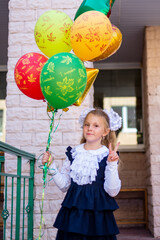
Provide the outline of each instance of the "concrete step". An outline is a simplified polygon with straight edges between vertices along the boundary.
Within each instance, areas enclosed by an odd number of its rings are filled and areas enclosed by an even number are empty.
[[[120,233],[117,237],[117,240],[160,240],[160,238],[154,238],[150,232],[144,228],[120,228],[119,231],[120,229]]]

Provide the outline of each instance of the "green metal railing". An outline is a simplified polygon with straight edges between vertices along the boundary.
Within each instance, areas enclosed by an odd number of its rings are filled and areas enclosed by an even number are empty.
[[[17,161],[17,172],[14,174],[2,172],[2,164],[5,164],[5,157],[0,155],[0,190],[1,196],[4,192],[3,210],[1,216],[3,219],[3,240],[8,239],[12,240],[13,239],[19,240],[22,239],[33,240],[33,212],[34,198],[33,194],[34,186],[34,173],[35,155],[29,153],[16,148],[0,141],[0,151],[4,153],[8,153],[9,154],[14,155]],[[30,166],[29,175],[22,175],[22,158],[29,160]],[[8,186],[12,186],[10,188],[10,196],[9,193]],[[27,228],[27,233],[25,232],[25,228]],[[8,231],[10,231],[9,237],[8,236]],[[26,193],[28,187],[28,195]],[[4,182],[4,187],[1,183]],[[15,229],[12,229],[14,225]],[[9,199],[8,194],[10,197]],[[2,180],[3,177],[3,181]]]

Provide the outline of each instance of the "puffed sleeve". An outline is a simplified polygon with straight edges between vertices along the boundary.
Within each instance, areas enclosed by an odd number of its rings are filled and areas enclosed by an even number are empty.
[[[61,171],[58,170],[56,166],[55,162],[52,163],[49,168],[49,175],[52,175],[54,181],[57,186],[62,192],[66,192],[68,189],[71,183],[70,172],[70,162],[68,158],[67,157],[62,167]]]
[[[107,162],[107,164],[105,170],[105,175],[104,188],[107,193],[111,196],[114,197],[119,193],[121,186],[121,180],[119,178],[118,170],[118,166],[117,161],[113,162]]]

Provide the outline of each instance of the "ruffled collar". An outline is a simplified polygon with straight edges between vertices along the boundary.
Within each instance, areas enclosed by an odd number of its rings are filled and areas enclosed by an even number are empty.
[[[72,156],[74,160],[73,161],[70,168],[71,170],[70,175],[74,182],[75,182],[79,185],[90,184],[94,181],[96,180],[97,172],[99,168],[99,164],[102,159],[108,155],[109,151],[107,147],[106,146],[102,146],[102,147],[96,150],[85,150],[84,148],[84,144],[82,144],[77,146],[71,150]]]

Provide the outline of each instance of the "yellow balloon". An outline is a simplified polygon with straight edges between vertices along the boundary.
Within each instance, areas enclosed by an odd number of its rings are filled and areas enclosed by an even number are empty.
[[[56,10],[50,10],[41,15],[38,20],[35,26],[34,33],[36,43],[39,48],[46,56],[50,57],[58,53],[63,52],[70,52],[72,48],[71,46],[70,37],[70,33],[73,23],[69,16],[63,12]]]
[[[112,23],[112,30],[113,30],[112,34],[112,38],[110,43],[108,47],[101,55],[96,58],[92,59],[92,61],[97,61],[105,59],[111,56],[120,48],[122,41],[122,34],[118,28],[114,25]]]
[[[79,16],[75,21],[71,29],[71,36],[70,34],[72,48],[74,52],[81,60],[88,61],[97,57],[103,53],[107,48],[108,47],[112,37],[112,26],[110,21],[108,17],[104,14],[98,11],[87,11]]]
[[[90,68],[86,68],[87,74],[87,84],[85,89],[82,95],[74,104],[76,106],[80,106],[82,102],[83,102],[85,98],[92,86],[99,72],[99,70],[98,69]]]

